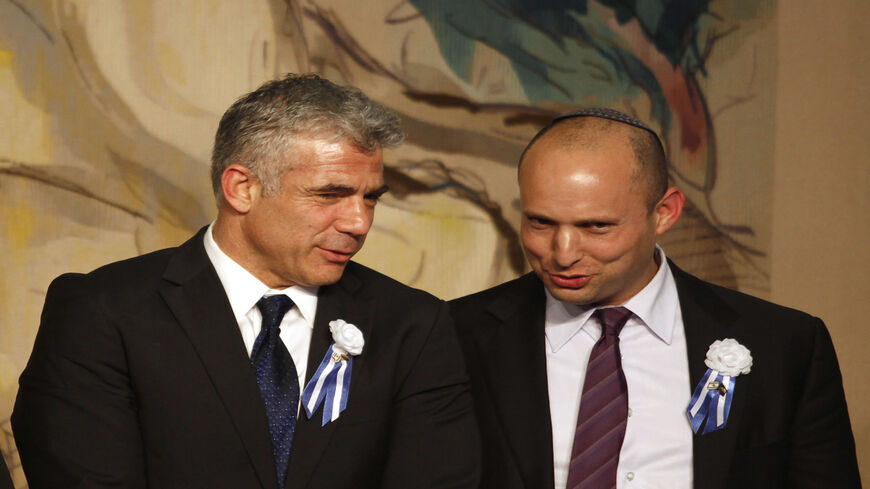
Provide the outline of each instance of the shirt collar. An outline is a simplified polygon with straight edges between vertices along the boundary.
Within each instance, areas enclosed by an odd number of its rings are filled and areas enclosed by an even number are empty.
[[[668,344],[672,342],[675,319],[679,303],[676,285],[664,252],[657,244],[656,251],[659,263],[657,272],[648,284],[639,292],[621,305],[628,309],[661,340]],[[589,321],[596,309],[563,302],[555,298],[545,289],[546,294],[545,333],[547,341],[552,352],[558,351],[581,330],[593,338],[600,336],[600,326],[594,321]]]
[[[551,351],[555,353],[560,349],[579,332],[584,329],[595,309],[561,301],[552,296],[549,291],[545,289],[546,297],[545,330],[546,339]],[[589,330],[586,334],[595,337],[595,332]]]
[[[679,306],[679,300],[675,281],[663,250],[657,244],[656,251],[660,264],[657,272],[651,281],[639,292],[622,305],[628,309],[636,316],[657,336],[668,345],[672,340],[676,314]]]
[[[309,326],[313,327],[317,304],[319,287],[304,287],[296,285],[281,290],[271,289],[222,251],[214,240],[213,233],[214,221],[204,234],[204,246],[209,259],[213,265],[223,286],[231,306],[234,316],[239,324],[248,313],[264,295],[274,295],[283,294],[290,297]]]

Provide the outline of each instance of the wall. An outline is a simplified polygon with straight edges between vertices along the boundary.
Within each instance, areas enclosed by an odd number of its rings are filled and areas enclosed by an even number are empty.
[[[517,218],[513,161],[524,143],[546,118],[579,103],[614,102],[580,94],[557,105],[530,102],[510,61],[492,47],[474,43],[468,78],[459,77],[445,62],[427,21],[408,9],[433,2],[404,2],[404,11],[393,11],[394,2],[354,2],[345,0],[229,2],[156,0],[100,3],[84,0],[0,1],[0,287],[0,450],[11,466],[17,466],[7,424],[17,377],[29,353],[45,290],[52,277],[67,270],[86,271],[108,261],[178,243],[210,218],[213,208],[205,176],[211,137],[221,112],[238,95],[280,72],[317,70],[339,80],[363,86],[372,97],[387,101],[405,116],[410,141],[399,151],[387,155],[394,191],[380,207],[376,226],[359,258],[404,281],[449,298],[502,281],[520,272],[514,228]],[[681,265],[704,277],[814,313],[827,321],[839,354],[864,476],[870,478],[870,412],[859,408],[870,401],[870,388],[863,382],[869,333],[861,325],[870,315],[870,250],[870,166],[861,145],[870,133],[868,36],[863,25],[870,11],[867,0],[837,0],[821,4],[791,0],[747,2],[721,0],[711,3],[723,23],[709,28],[723,34],[707,64],[709,77],[697,76],[715,125],[717,191],[690,195],[694,208],[662,244]],[[592,13],[630,48],[649,54],[634,25],[615,26],[611,12],[599,8]],[[650,102],[639,97],[624,107],[648,114]],[[529,46],[554,54],[546,39],[528,38]],[[753,231],[736,237],[722,230],[722,222]],[[662,86],[687,80],[658,69]],[[738,5],[765,5],[753,18]],[[748,247],[763,251],[749,262],[741,252]],[[608,81],[612,97],[625,100],[617,86]],[[674,103],[676,113],[698,104]],[[708,176],[708,166],[695,164],[699,175]],[[461,275],[442,273],[448,263]],[[661,69],[660,57],[644,60]],[[572,78],[566,86],[585,87]],[[286,13],[289,4],[304,6]]]
[[[840,361],[864,482],[870,478],[870,422],[867,349],[870,345],[870,278],[870,159],[867,155],[870,132],[870,52],[866,49],[870,42],[866,21],[870,16],[870,4],[864,0],[837,0],[823,3],[786,0],[779,5],[779,63],[776,128],[777,137],[774,182],[771,295],[774,301],[800,308],[824,319],[829,327]]]

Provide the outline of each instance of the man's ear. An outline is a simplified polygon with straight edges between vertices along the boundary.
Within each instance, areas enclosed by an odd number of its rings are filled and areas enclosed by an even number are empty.
[[[662,234],[671,228],[677,221],[681,214],[685,200],[685,196],[679,188],[675,187],[671,187],[666,190],[664,195],[659,201],[653,211],[656,218],[656,234]]]
[[[247,213],[251,208],[254,201],[258,198],[261,191],[261,185],[249,168],[238,164],[230,164],[223,172],[221,178],[221,184],[224,200],[227,204],[237,212],[243,214]]]

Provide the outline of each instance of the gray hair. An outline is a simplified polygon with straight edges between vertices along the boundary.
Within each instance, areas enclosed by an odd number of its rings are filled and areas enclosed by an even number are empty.
[[[213,190],[219,203],[223,198],[221,180],[224,170],[232,164],[237,163],[250,169],[263,187],[263,194],[267,196],[276,194],[280,187],[280,177],[293,162],[288,157],[295,138],[301,135],[331,141],[347,141],[363,152],[370,153],[380,148],[396,146],[404,139],[397,114],[371,99],[354,87],[339,86],[315,74],[287,74],[284,78],[268,82],[237,100],[222,116],[215,138],[211,164],[211,175]]]

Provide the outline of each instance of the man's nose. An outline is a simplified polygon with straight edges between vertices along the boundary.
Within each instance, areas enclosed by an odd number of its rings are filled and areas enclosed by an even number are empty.
[[[563,268],[568,268],[578,261],[582,259],[581,239],[580,235],[576,230],[568,228],[559,228],[553,236],[553,259],[556,265]]]
[[[335,224],[336,229],[340,232],[358,236],[363,236],[367,234],[373,222],[373,209],[368,205],[363,197],[352,196],[343,205]]]

